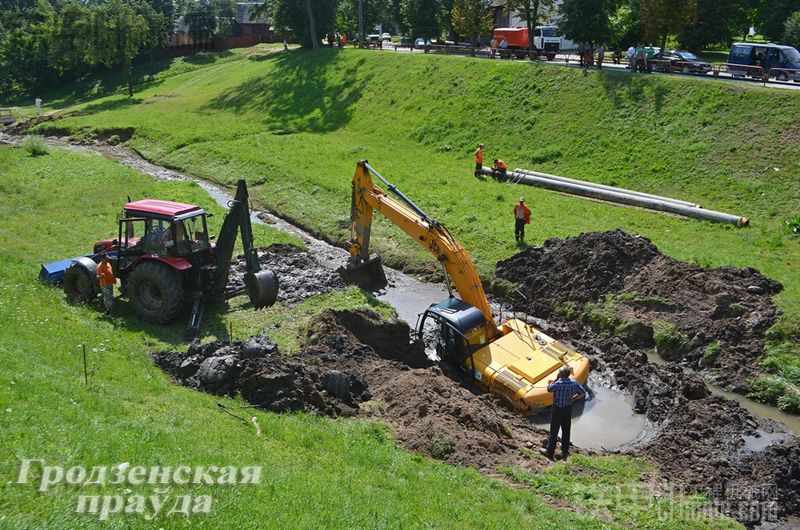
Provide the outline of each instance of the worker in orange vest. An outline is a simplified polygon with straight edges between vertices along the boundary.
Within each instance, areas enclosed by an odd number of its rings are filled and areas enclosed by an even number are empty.
[[[524,239],[525,224],[530,224],[531,211],[524,201],[524,197],[519,197],[519,203],[514,206],[515,226],[515,238],[517,242],[522,242]]]
[[[104,316],[110,317],[114,299],[113,290],[116,280],[113,270],[107,256],[103,255],[97,267],[96,272],[100,287],[102,292],[103,302],[106,310]]]
[[[480,143],[474,154],[475,164],[475,177],[482,178],[482,167],[484,155],[483,151],[484,145]]]
[[[495,159],[492,167],[493,177],[498,180],[501,177],[506,177],[506,171],[508,166],[503,161],[499,159]]]

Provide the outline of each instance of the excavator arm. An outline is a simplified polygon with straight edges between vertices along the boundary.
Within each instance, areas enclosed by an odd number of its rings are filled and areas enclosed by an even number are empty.
[[[354,272],[375,262],[370,256],[370,238],[373,210],[377,210],[424,248],[431,252],[442,265],[446,275],[464,301],[480,310],[486,319],[489,338],[495,337],[499,332],[494,324],[492,313],[476,268],[465,250],[442,224],[427,215],[407,197],[370,166],[366,160],[358,161],[352,185],[351,220],[351,238],[348,243],[350,255],[345,272]],[[395,197],[390,196],[380,188],[373,184],[372,176],[378,178]]]

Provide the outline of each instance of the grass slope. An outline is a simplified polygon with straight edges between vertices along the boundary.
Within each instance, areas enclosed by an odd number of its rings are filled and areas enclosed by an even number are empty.
[[[40,262],[74,254],[107,232],[126,195],[160,197],[202,204],[218,214],[222,213],[199,187],[186,182],[159,182],[94,154],[52,150],[47,156],[29,157],[23,150],[0,146],[0,360],[0,396],[0,527],[105,528],[183,527],[204,528],[472,528],[509,527],[610,528],[646,521],[651,527],[730,528],[734,523],[696,516],[697,499],[657,499],[639,483],[638,473],[653,470],[642,460],[623,457],[581,457],[566,474],[562,466],[538,477],[535,490],[513,488],[468,469],[456,468],[407,453],[395,445],[384,423],[361,420],[333,420],[305,414],[275,414],[240,408],[238,414],[256,417],[264,435],[257,437],[253,428],[217,411],[218,400],[233,408],[243,404],[176,386],[147,357],[148,351],[181,346],[182,321],[171,326],[141,325],[120,302],[121,317],[113,323],[101,319],[95,309],[68,305],[61,291],[35,281]],[[59,486],[39,493],[33,484],[15,484],[21,458],[43,458],[48,465],[110,466],[128,462],[132,466],[264,466],[261,484],[247,486],[169,485],[164,492],[147,485]],[[284,351],[297,346],[296,333],[311,314],[327,308],[375,307],[375,303],[358,290],[349,289],[309,300],[299,307],[253,312],[240,303],[206,312],[206,340],[225,336],[231,322],[237,337],[265,330],[282,340]],[[112,515],[108,521],[75,513],[78,495],[169,495],[162,515],[151,522],[137,515]],[[212,515],[165,516],[178,494],[213,495]],[[256,242],[295,241],[265,226],[256,226]],[[561,492],[577,513],[551,507],[539,495]],[[90,385],[83,385],[81,344],[87,344]],[[534,479],[518,470],[506,472],[510,479],[525,485]],[[670,507],[666,517],[653,518],[655,507]],[[582,476],[577,490],[570,472]],[[210,219],[217,227],[222,215]],[[378,304],[378,311],[392,311]]]
[[[149,157],[225,185],[245,176],[256,191],[251,195],[273,209],[334,240],[347,240],[350,180],[357,159],[366,158],[434,217],[446,223],[469,251],[484,278],[491,278],[495,262],[519,250],[511,237],[511,206],[522,193],[534,210],[527,243],[617,227],[649,237],[668,255],[709,267],[727,264],[754,267],[784,283],[785,291],[776,298],[787,314],[772,335],[773,343],[765,367],[800,386],[800,274],[800,244],[790,238],[782,222],[800,210],[800,94],[696,79],[633,76],[626,72],[587,72],[548,65],[492,62],[453,57],[328,50],[314,54],[299,50],[263,55],[250,51],[200,69],[167,78],[132,97],[114,96],[79,105],[75,113],[39,126],[39,131],[84,136],[133,126],[137,131],[130,143]],[[708,208],[737,213],[752,219],[752,228],[741,229],[583,200],[532,188],[474,180],[471,175],[471,153],[478,140],[487,144],[487,158],[501,157],[513,167],[524,167],[696,201]],[[372,242],[390,264],[436,274],[437,264],[403,234],[378,216]]]
[[[40,284],[35,279],[40,262],[75,253],[106,232],[125,195],[166,197],[209,205],[213,202],[198,187],[185,183],[152,181],[147,177],[96,156],[53,151],[49,156],[29,158],[23,151],[0,147],[0,226],[0,330],[2,407],[0,422],[3,442],[0,451],[0,527],[86,527],[98,522],[89,516],[74,514],[79,494],[119,494],[127,487],[142,495],[153,494],[152,488],[134,486],[81,488],[62,485],[41,494],[31,485],[15,485],[19,458],[42,458],[55,465],[111,465],[128,462],[134,465],[263,465],[263,482],[257,486],[171,486],[171,494],[210,494],[215,497],[213,516],[159,518],[151,523],[140,517],[113,517],[104,526],[122,528],[158,525],[204,527],[395,527],[432,526],[486,527],[501,518],[516,527],[541,527],[551,520],[567,527],[600,527],[591,518],[549,508],[534,494],[509,488],[467,469],[458,469],[413,456],[395,447],[383,424],[363,421],[336,421],[302,414],[282,415],[245,411],[256,416],[265,435],[257,439],[252,428],[218,412],[215,397],[176,386],[146,357],[149,350],[178,346],[182,322],[170,327],[147,326],[123,317],[114,325],[99,318],[95,310],[67,305],[60,290]],[[370,304],[359,291],[345,291],[338,300],[317,301],[317,306],[365,306]],[[83,342],[88,345],[91,385],[83,386],[80,347]],[[268,314],[258,313],[259,323],[251,322],[254,331],[276,321]],[[257,241],[287,239],[262,227]],[[225,322],[214,322],[210,310],[207,315],[216,333],[224,335]],[[230,310],[239,326],[245,311]]]

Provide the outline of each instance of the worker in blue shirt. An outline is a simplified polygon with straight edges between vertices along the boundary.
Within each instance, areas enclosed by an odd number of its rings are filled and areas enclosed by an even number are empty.
[[[543,453],[551,461],[554,457],[559,429],[561,430],[561,437],[562,459],[567,460],[569,451],[572,407],[573,402],[583,397],[588,391],[577,381],[570,378],[570,370],[568,366],[563,366],[558,370],[558,380],[548,382],[547,392],[553,393],[553,405],[551,411],[551,419],[550,430],[547,448]]]

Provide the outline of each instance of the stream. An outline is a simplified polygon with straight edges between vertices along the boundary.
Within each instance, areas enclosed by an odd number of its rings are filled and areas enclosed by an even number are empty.
[[[630,395],[614,386],[607,378],[608,374],[597,374],[592,372],[587,385],[590,391],[586,401],[575,407],[573,418],[572,441],[577,446],[589,449],[618,450],[636,445],[646,440],[653,431],[645,416],[633,412],[633,401]],[[431,304],[446,299],[449,293],[443,284],[423,282],[412,276],[388,267],[383,267],[389,284],[374,295],[380,300],[394,306],[399,317],[413,328],[419,315]],[[128,148],[108,145],[75,145],[62,138],[44,137],[47,145],[79,151],[91,151],[160,180],[178,180],[194,182],[204,189],[220,206],[227,208],[232,196],[228,191],[206,181],[149,162]],[[337,269],[348,259],[347,251],[312,236],[302,229],[269,212],[254,210],[251,214],[253,222],[264,223],[295,236],[302,240],[311,254],[325,267]],[[734,400],[754,415],[778,421],[800,436],[800,419],[773,408],[708,385],[713,392]],[[760,436],[744,442],[752,450],[760,450],[773,441],[780,441],[779,437]],[[24,137],[0,133],[0,144],[18,144]],[[545,413],[529,420],[536,425],[547,429],[550,415]],[[613,423],[614,429],[608,428]]]

